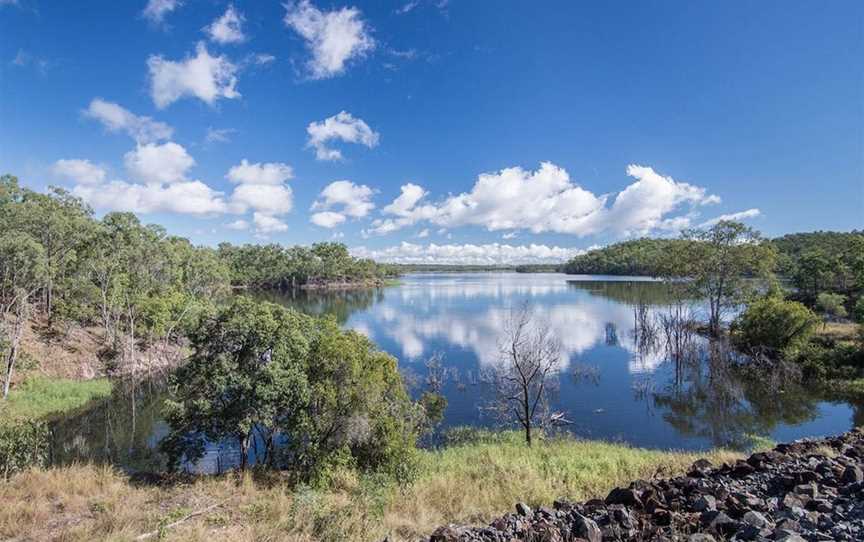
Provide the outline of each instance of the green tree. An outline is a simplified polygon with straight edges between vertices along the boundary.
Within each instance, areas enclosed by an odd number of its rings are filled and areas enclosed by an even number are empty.
[[[824,313],[827,319],[836,320],[836,319],[845,318],[848,314],[845,307],[846,298],[842,294],[832,293],[821,292],[817,298],[817,306],[820,311]]]
[[[748,279],[768,277],[773,269],[776,255],[773,247],[761,241],[759,233],[738,222],[722,221],[707,229],[697,229],[685,231],[682,236],[691,243],[668,258],[677,263],[671,274],[678,277],[685,277],[697,296],[707,301],[709,309],[709,328],[712,334],[719,335],[723,316],[731,308],[745,299],[751,284]]]
[[[30,299],[43,283],[47,274],[48,262],[43,248],[38,242],[26,233],[12,231],[5,234],[0,240],[0,347],[0,351],[3,355],[5,368],[3,391],[3,398],[7,398],[19,351],[20,341],[28,315]]]
[[[184,459],[194,461],[202,456],[207,441],[233,440],[238,444],[241,460],[240,469],[246,469],[252,440],[259,438],[265,449],[261,462],[267,464],[273,461],[274,435],[282,417],[294,415],[310,402],[310,391],[305,372],[305,367],[309,352],[309,339],[312,333],[312,321],[303,315],[268,303],[259,304],[245,297],[238,297],[215,317],[205,322],[192,337],[194,353],[186,364],[178,369],[171,378],[171,398],[166,404],[166,418],[173,431],[162,443],[175,467]]]
[[[237,442],[241,457],[240,469],[247,467],[252,442],[260,443],[264,451],[258,458],[260,464],[287,466],[298,478],[310,480],[326,472],[328,466],[345,462],[366,469],[385,469],[399,475],[410,460],[414,446],[417,409],[406,394],[393,357],[379,351],[368,339],[354,332],[344,331],[331,319],[317,320],[274,304],[257,303],[241,296],[202,324],[192,338],[194,353],[187,364],[180,368],[172,379],[172,397],[165,412],[172,431],[162,444],[176,467],[183,458],[194,460],[202,455],[206,443],[228,439]],[[277,435],[281,446],[276,454]]]

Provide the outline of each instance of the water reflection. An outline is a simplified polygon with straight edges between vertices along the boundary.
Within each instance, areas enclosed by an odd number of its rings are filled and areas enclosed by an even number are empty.
[[[439,352],[442,357],[435,380],[448,401],[443,426],[496,424],[482,411],[489,394],[482,378],[485,369],[500,361],[498,338],[511,308],[527,301],[561,341],[563,352],[559,385],[551,408],[573,422],[568,428],[579,436],[625,441],[639,446],[685,449],[747,445],[753,434],[784,440],[843,431],[864,419],[864,409],[838,398],[828,399],[793,382],[743,376],[729,359],[729,353],[716,348],[675,322],[701,310],[699,304],[660,283],[624,278],[597,277],[577,279],[559,274],[488,273],[484,274],[410,275],[398,285],[381,289],[322,293],[300,292],[293,296],[268,296],[273,300],[311,314],[333,314],[342,325],[362,332],[400,360],[400,368],[417,396],[428,386],[428,358]],[[112,463],[136,470],[158,470],[164,464],[156,445],[168,431],[160,415],[165,389],[157,382],[118,385],[112,398],[54,423],[53,458],[59,463],[87,460]],[[212,444],[203,460],[189,469],[210,473],[234,465],[238,457],[234,443]]]

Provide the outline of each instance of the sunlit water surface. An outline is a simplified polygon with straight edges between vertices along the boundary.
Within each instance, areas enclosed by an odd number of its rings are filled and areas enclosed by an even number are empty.
[[[528,302],[538,321],[546,323],[561,342],[563,355],[551,408],[571,423],[561,428],[582,437],[620,441],[639,446],[667,449],[705,449],[717,446],[746,447],[758,436],[780,441],[844,431],[864,421],[859,406],[824,397],[806,389],[761,378],[748,381],[721,364],[705,362],[673,364],[660,339],[652,348],[640,343],[636,331],[636,305],[647,304],[649,317],[655,320],[667,310],[672,297],[664,284],[632,278],[551,274],[475,273],[467,274],[416,274],[403,277],[398,285],[372,290],[270,296],[266,298],[311,314],[333,314],[342,325],[364,334],[399,360],[402,373],[415,397],[424,390],[428,358],[440,354],[446,375],[443,391],[448,403],[442,428],[465,425],[498,427],[501,422],[487,413],[492,394],[482,376],[499,362],[500,336],[511,309]],[[159,470],[163,460],[155,446],[168,431],[159,414],[163,393],[157,382],[121,387],[111,400],[55,423],[54,461],[64,462],[82,458],[113,463],[135,470]],[[212,445],[203,459],[190,469],[210,472],[234,465],[237,454],[232,442]]]

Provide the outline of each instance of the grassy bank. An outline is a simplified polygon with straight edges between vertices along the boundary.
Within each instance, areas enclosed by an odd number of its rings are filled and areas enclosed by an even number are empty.
[[[78,380],[32,376],[11,391],[6,401],[0,403],[0,419],[22,419],[27,418],[34,419],[43,418],[53,414],[77,409],[96,399],[110,395],[112,387],[111,383],[108,379]]]
[[[190,513],[216,504],[220,505],[161,534],[167,540],[282,540],[291,541],[334,540],[411,540],[429,534],[436,526],[450,522],[484,522],[511,509],[520,500],[533,506],[550,504],[556,498],[584,499],[604,496],[613,487],[635,479],[681,472],[699,456],[695,454],[651,451],[608,443],[562,439],[541,441],[529,450],[515,433],[504,434],[435,451],[420,451],[418,480],[403,490],[375,477],[359,477],[350,472],[335,478],[327,489],[290,488],[278,480],[229,475],[158,486],[133,484],[127,477],[110,468],[83,465],[59,469],[38,469],[24,472],[0,488],[0,538],[84,540],[130,540],[143,533],[156,530]],[[725,451],[706,454],[713,461],[728,460],[736,456]]]

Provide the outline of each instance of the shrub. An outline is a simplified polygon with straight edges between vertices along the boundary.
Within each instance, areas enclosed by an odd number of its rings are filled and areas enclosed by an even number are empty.
[[[806,345],[818,321],[816,315],[802,304],[797,302],[784,300],[777,297],[763,297],[752,302],[733,324],[733,336],[737,346],[752,350],[767,350],[776,355],[796,350]]]
[[[43,466],[47,463],[49,446],[49,431],[46,423],[32,420],[10,421],[0,424],[0,468],[5,482],[11,475],[32,466]]]
[[[864,325],[864,294],[858,298],[858,299],[854,307],[853,312],[853,316],[856,321],[860,324]]]
[[[172,383],[172,398],[167,402],[166,417],[173,430],[162,444],[176,468],[184,458],[192,461],[202,456],[208,442],[228,441],[240,444],[241,469],[246,467],[250,446],[263,443],[263,453],[256,456],[261,465],[286,467],[300,481],[324,480],[345,467],[386,472],[403,482],[411,475],[419,409],[407,396],[394,358],[378,350],[370,340],[355,332],[342,330],[334,319],[315,319],[271,303],[258,303],[240,296],[202,324],[191,340],[195,351],[188,363],[176,371]]]

